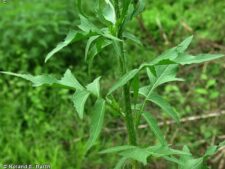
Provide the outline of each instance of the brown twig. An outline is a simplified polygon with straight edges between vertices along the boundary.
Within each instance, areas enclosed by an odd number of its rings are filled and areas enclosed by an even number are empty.
[[[146,26],[143,19],[142,15],[140,15],[137,17],[137,21],[139,26],[141,30],[142,33],[143,31],[143,35],[141,36],[144,36],[148,44],[153,45],[151,46],[156,46],[156,43],[147,27]]]
[[[200,120],[212,118],[218,117],[224,115],[225,115],[225,111],[221,111],[219,112],[215,112],[207,114],[197,116],[193,116],[180,119],[180,123],[184,123],[189,122]],[[159,126],[170,125],[176,124],[177,123],[173,120],[168,120],[164,122],[159,122],[158,124]],[[124,127],[117,127],[119,128],[112,129],[108,129],[105,131],[109,132],[122,131],[127,129]],[[147,128],[148,126],[147,124],[143,124],[138,126],[139,129]]]

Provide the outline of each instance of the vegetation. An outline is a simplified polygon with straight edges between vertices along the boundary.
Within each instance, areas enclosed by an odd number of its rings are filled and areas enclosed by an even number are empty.
[[[218,101],[225,97],[219,93],[224,91],[224,88],[220,88],[220,79],[216,81],[215,77],[223,77],[221,73],[223,66],[219,61],[211,65],[205,63],[201,73],[201,66],[188,66],[184,72],[178,70],[179,65],[200,64],[206,61],[221,58],[224,54],[195,54],[200,52],[215,53],[223,53],[223,40],[220,35],[224,33],[219,25],[215,34],[208,33],[213,30],[208,27],[209,31],[198,27],[200,19],[196,21],[190,19],[192,26],[183,21],[177,24],[176,19],[180,21],[180,12],[178,7],[182,6],[188,12],[183,16],[189,16],[193,9],[189,9],[189,5],[198,6],[196,1],[183,1],[163,3],[153,2],[146,4],[147,9],[143,12],[145,6],[144,1],[99,1],[95,10],[91,9],[92,3],[84,4],[76,0],[77,14],[71,6],[76,3],[72,0],[64,4],[56,0],[52,3],[43,1],[36,6],[28,1],[5,4],[1,7],[7,16],[2,17],[0,29],[10,27],[7,22],[11,17],[18,16],[18,22],[12,22],[18,29],[6,29],[3,33],[0,53],[2,62],[1,69],[7,71],[17,72],[21,70],[41,75],[34,76],[27,74],[6,72],[2,73],[19,77],[31,81],[35,87],[45,85],[57,88],[49,90],[27,88],[26,84],[17,79],[13,79],[3,75],[0,82],[3,87],[0,97],[5,99],[1,102],[2,125],[1,130],[2,155],[0,154],[3,164],[20,163],[26,164],[33,163],[51,164],[52,168],[113,168],[116,164],[116,168],[161,168],[165,167],[185,169],[190,168],[202,169],[207,168],[207,160],[217,152],[223,150],[224,142],[217,140],[217,134],[224,132],[216,126],[209,126],[207,120],[200,125],[200,129],[205,145],[203,154],[200,150],[201,143],[192,144],[193,140],[198,142],[197,131],[191,126],[187,127],[196,134],[195,138],[177,133],[186,126],[179,123],[179,116],[191,115],[194,111],[197,115],[200,110],[222,110],[223,106]],[[185,34],[194,34],[211,38],[208,48],[192,50],[189,55],[186,51],[194,36],[190,36],[176,46],[162,53],[163,48],[156,44],[163,44],[167,47],[181,38],[183,30]],[[43,65],[41,55],[60,39],[60,34],[66,34],[69,26],[70,30],[64,41],[58,44],[45,58],[48,66]],[[160,130],[156,119],[167,120],[170,116],[177,124],[172,127],[165,125]],[[184,81],[177,77],[177,73],[188,78],[184,87],[173,81]],[[30,20],[31,16],[39,18],[40,13],[45,17],[36,23]],[[147,122],[152,132],[147,134],[146,129],[138,129]],[[144,37],[141,42],[132,32],[138,29],[137,24],[141,30],[136,35]],[[194,147],[199,158],[192,155],[188,147]],[[218,0],[214,8],[223,8],[223,3]],[[63,71],[65,67],[69,67],[62,78],[56,78]],[[50,15],[54,19],[49,19],[49,14],[57,11],[64,13],[57,15]],[[71,99],[78,114],[73,113],[73,105],[69,103],[67,99]],[[155,114],[158,110],[154,104],[162,109],[164,114]],[[7,11],[15,5],[19,7],[11,13]],[[176,103],[176,111],[166,100]],[[207,7],[210,2],[205,2],[205,12],[212,11]],[[45,6],[49,6],[45,14],[40,10]],[[223,168],[223,159],[215,165]],[[163,161],[164,166],[157,166],[156,161]],[[85,50],[83,44],[76,42],[87,40]],[[160,14],[159,7],[165,9],[166,13]],[[104,155],[105,153],[115,153],[121,156]],[[176,30],[177,25],[182,25],[184,29]],[[209,146],[207,143],[211,138],[215,139]],[[19,29],[22,33],[13,39]],[[188,91],[185,97],[180,89]],[[90,17],[93,12],[98,15],[94,18]],[[47,72],[59,72],[54,76]],[[198,13],[196,18],[202,18],[202,14]],[[56,32],[49,35],[48,29]],[[127,127],[127,135],[124,129],[121,125]],[[102,138],[98,139],[102,130],[103,130]],[[211,15],[209,21],[214,22],[211,18],[216,17]],[[170,40],[175,34],[177,38]],[[52,64],[48,59],[55,60]],[[197,29],[200,33],[192,32]],[[13,47],[7,50],[8,45]],[[105,150],[105,147],[114,147]],[[198,106],[192,108],[197,102]],[[9,58],[13,55],[16,59]],[[71,70],[76,73],[76,78]],[[76,20],[79,14],[80,20]],[[10,104],[8,100],[14,100]],[[23,18],[22,23],[19,17]],[[164,85],[168,82],[172,84]],[[197,46],[201,47],[200,42]],[[82,121],[78,122],[79,117]],[[75,25],[79,26],[74,29]],[[83,63],[84,59],[87,64]]]

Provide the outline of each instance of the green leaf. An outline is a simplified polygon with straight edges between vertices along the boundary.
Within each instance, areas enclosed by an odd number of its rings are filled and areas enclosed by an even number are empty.
[[[154,103],[164,110],[166,114],[167,113],[170,116],[178,123],[179,121],[179,117],[177,113],[168,102],[159,95],[156,93],[154,92],[146,99]],[[139,92],[140,94],[146,97],[147,97],[147,95],[148,87],[144,87],[139,90]]]
[[[122,3],[123,9],[122,7],[123,11],[122,9],[122,15],[124,19],[127,14],[129,8],[129,4],[130,5],[132,0],[123,0]]]
[[[204,159],[203,157],[199,158],[195,158],[190,154],[188,155],[182,155],[180,159],[180,161],[182,165],[178,165],[180,166],[177,168],[182,169],[208,169],[208,168],[204,163]],[[190,151],[186,145],[183,149],[184,152],[190,153]]]
[[[73,30],[69,32],[66,37],[64,41],[58,44],[52,51],[48,53],[45,59],[45,62],[47,62],[53,55],[61,50],[65,47],[69,45],[72,42],[78,41],[88,36],[89,35],[80,32],[74,31]]]
[[[74,104],[75,109],[76,107],[76,111],[77,111],[80,118],[81,119],[83,119],[84,109],[85,104],[90,94],[88,91],[84,90],[77,90],[74,95],[73,94],[72,100]]]
[[[153,90],[160,85],[161,85],[168,82],[175,81],[183,81],[183,79],[177,78],[176,79],[176,74],[178,69],[178,65],[174,64],[172,65],[159,65],[155,66],[155,69],[147,69],[147,71],[151,84],[151,90]]]
[[[41,75],[35,76],[28,74],[20,74],[9,72],[1,72],[1,73],[14,76],[19,77],[32,82],[33,84],[33,86],[38,87],[44,85],[52,85],[56,83],[57,83],[57,79],[54,77],[50,75]]]
[[[35,76],[27,74],[20,74],[8,72],[1,72],[1,73],[14,76],[19,77],[32,82],[34,87],[38,87],[43,85],[56,86],[57,86],[70,89],[84,89],[83,87],[78,81],[72,74],[70,70],[68,69],[65,73],[62,79],[61,80],[57,80],[56,78],[51,75],[41,75]]]
[[[147,149],[152,156],[160,158],[158,157],[164,157],[174,155],[190,155],[190,153],[188,152],[177,150],[171,148],[167,146],[157,145],[155,146],[151,146],[147,148]]]
[[[190,45],[193,39],[193,35],[188,37],[177,46],[176,49],[179,53],[181,53],[185,52]]]
[[[59,84],[64,86],[69,87],[80,90],[83,90],[84,88],[78,81],[74,76],[71,71],[72,70],[68,69],[67,70],[64,75],[62,79],[57,82]]]
[[[116,21],[116,14],[115,9],[113,5],[110,0],[105,0],[106,6],[106,7],[103,12],[103,15],[106,20],[111,22],[111,23],[115,25]]]
[[[182,161],[182,165],[178,167],[180,168],[178,169],[208,169],[208,168],[204,163],[204,162],[203,158],[198,158],[194,159],[195,158],[191,159],[187,159]]]
[[[85,50],[85,62],[87,60],[88,54],[90,48],[92,43],[101,36],[99,35],[95,36],[90,37],[87,43]]]
[[[122,146],[118,146],[110,148],[107,149],[100,152],[102,154],[116,153],[127,150],[135,148],[135,146],[129,145],[124,145]]]
[[[224,141],[220,143],[219,146],[220,147],[221,147],[225,146],[225,141]]]
[[[172,157],[169,156],[174,155],[189,155],[189,153],[183,151],[175,150],[166,146],[159,145],[147,147],[148,148],[143,148],[135,146],[128,145],[124,145],[124,146],[113,147],[109,149],[103,151],[100,153],[120,153],[118,154],[124,157],[122,158],[136,160],[144,164],[145,166],[147,163],[147,161],[148,157],[152,156],[157,157],[161,157],[174,162],[174,161],[179,164],[180,164],[180,161]]]
[[[136,4],[136,8],[134,12],[133,17],[134,17],[138,16],[142,11],[143,13],[143,11],[145,7],[145,2],[146,4],[145,0],[138,0],[138,3]]]
[[[168,59],[172,61],[178,57],[178,55],[183,53],[189,46],[193,38],[193,36],[191,36],[187,38],[175,47],[172,48],[164,52],[159,56],[154,59],[154,60],[150,62],[152,65],[156,65],[159,62],[163,60],[168,60]]]
[[[147,112],[145,112],[142,114],[145,119],[148,123],[152,131],[157,138],[160,142],[162,145],[167,145],[167,144],[166,140],[165,140],[163,135],[157,124],[157,122],[153,116],[149,113]]]
[[[207,150],[204,155],[205,158],[206,156],[206,158],[213,155],[217,152],[218,148],[218,146],[209,146],[211,147],[207,148]]]
[[[147,163],[147,158],[150,156],[149,151],[145,150],[147,149],[145,148],[136,147],[136,148],[126,150],[120,153],[120,155],[127,158],[128,159],[132,159],[140,162],[144,164],[145,166]]]
[[[124,157],[120,159],[114,168],[115,169],[123,169],[123,167],[125,163],[127,160],[127,159],[128,158]]]
[[[177,158],[173,157],[164,156],[161,158],[163,158],[168,161],[175,163],[179,165],[183,165],[182,164]]]
[[[132,34],[128,32],[124,32],[123,35],[123,37],[128,39],[142,46],[142,43],[137,37]]]
[[[181,54],[183,55],[179,55],[176,59],[173,60],[176,62],[183,65],[188,64],[200,63],[213,60],[216,59],[218,59],[224,56],[223,54],[202,54],[195,56],[187,54]]]
[[[77,0],[77,5],[79,13],[82,13],[80,14],[84,15],[82,7],[82,0]]]
[[[111,41],[101,38],[100,39],[99,38],[93,46],[92,46],[86,59],[87,59],[87,61],[89,65],[89,70],[91,66],[92,66],[93,62],[93,61],[96,55],[98,55],[101,51],[112,43]]]
[[[86,86],[87,90],[93,94],[98,97],[100,97],[100,81],[101,77],[96,78],[92,83],[91,83]]]
[[[101,130],[103,126],[104,117],[105,111],[105,101],[103,99],[99,98],[96,102],[93,109],[91,121],[90,136],[88,141],[87,142],[86,146],[86,150],[89,150],[95,143],[100,134]]]
[[[139,71],[139,69],[134,69],[130,71],[121,77],[110,89],[107,95],[109,95],[113,93],[114,91],[123,86],[126,84],[136,76]]]
[[[78,25],[78,28],[85,32],[89,33],[90,32],[100,33],[100,30],[91,22],[90,21],[89,19],[88,19],[84,16],[83,15],[79,15],[80,19],[80,25]]]
[[[160,61],[165,60],[171,60],[171,61],[177,57],[178,55],[178,53],[175,46],[174,48],[170,49],[169,49],[164,52],[159,56],[154,59],[150,62],[150,65],[157,65]]]

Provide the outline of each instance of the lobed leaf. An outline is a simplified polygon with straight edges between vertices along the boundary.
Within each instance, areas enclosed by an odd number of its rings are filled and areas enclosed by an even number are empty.
[[[93,94],[94,95],[98,97],[100,97],[100,81],[101,77],[96,78],[92,83],[91,83],[86,86],[87,90]]]
[[[150,155],[149,151],[146,150],[146,148],[134,147],[136,148],[126,150],[120,153],[120,155],[128,159],[132,159],[140,162],[144,164],[145,166],[147,163],[147,159]]]
[[[64,75],[62,79],[58,81],[58,84],[62,84],[61,85],[69,87],[80,90],[83,90],[84,88],[78,81],[74,76],[71,71],[72,70],[68,69],[67,70]]]
[[[44,85],[55,86],[59,86],[65,88],[72,89],[77,90],[75,89],[80,89],[80,90],[84,89],[84,88],[73,75],[71,71],[72,70],[67,69],[67,70],[61,80],[57,80],[56,78],[51,75],[41,75],[35,76],[27,74],[20,74],[9,72],[1,72],[1,73],[14,76],[19,77],[32,82],[34,87],[38,87]]]

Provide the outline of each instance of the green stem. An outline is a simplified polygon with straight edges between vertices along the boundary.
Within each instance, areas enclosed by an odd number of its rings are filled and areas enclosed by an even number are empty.
[[[129,142],[132,145],[137,145],[136,136],[136,132],[135,130],[133,117],[131,108],[130,95],[130,90],[129,85],[125,85],[123,88],[124,97],[125,109],[125,119],[128,132]]]
[[[137,145],[137,141],[136,134],[135,125],[133,116],[131,106],[130,90],[130,86],[131,85],[127,84],[123,87],[123,93],[125,108],[124,113],[125,111],[125,120],[128,133],[129,143],[130,144],[135,146]],[[123,44],[123,42],[120,43],[121,51],[121,64],[122,62],[121,69],[121,73],[125,74],[126,72],[127,74],[127,65],[124,53]],[[132,169],[138,169],[138,163],[137,161],[133,161],[132,164]]]
[[[125,107],[124,106],[125,117],[125,121],[128,133],[129,143],[130,144],[136,146],[137,144],[136,133],[134,120],[132,112],[131,103],[130,89],[130,85],[129,83],[123,86],[123,96]],[[114,42],[117,43],[120,49],[119,59],[120,67],[121,74],[123,75],[128,72],[128,69],[124,51],[124,42]],[[120,39],[123,39],[123,28],[122,23],[118,22],[115,27],[116,32],[115,32],[117,37]],[[116,11],[117,17],[117,21],[121,20],[120,15],[119,2],[118,0],[114,0]],[[133,161],[132,164],[132,169],[138,169],[138,163],[137,161]]]

